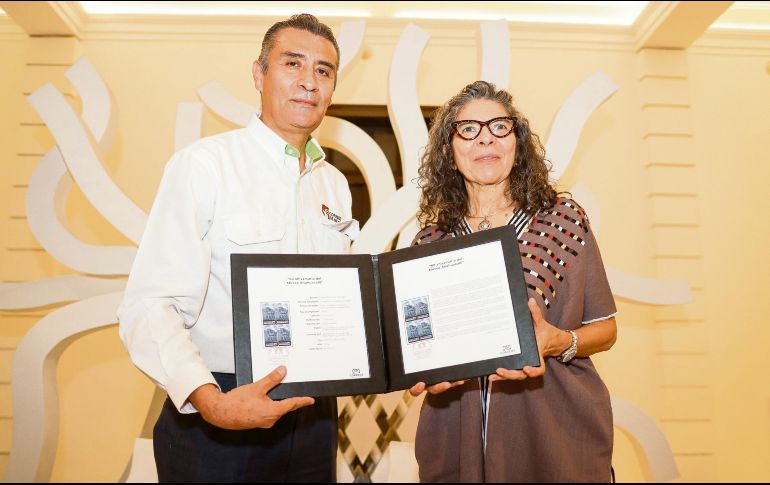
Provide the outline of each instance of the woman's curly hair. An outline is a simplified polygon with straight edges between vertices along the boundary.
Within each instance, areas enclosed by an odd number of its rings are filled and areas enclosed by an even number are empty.
[[[456,169],[452,144],[454,134],[452,123],[456,121],[458,112],[471,101],[484,99],[498,102],[515,121],[516,152],[506,194],[515,203],[517,208],[523,208],[528,215],[532,217],[538,210],[552,208],[558,194],[549,181],[550,162],[545,159],[545,151],[538,136],[530,131],[528,120],[513,106],[511,94],[504,90],[497,90],[493,83],[477,81],[468,85],[435,112],[429,135],[429,140],[419,168],[418,186],[422,189],[418,219],[422,227],[437,225],[442,231],[449,232],[459,229],[469,209],[468,195],[462,174]]]

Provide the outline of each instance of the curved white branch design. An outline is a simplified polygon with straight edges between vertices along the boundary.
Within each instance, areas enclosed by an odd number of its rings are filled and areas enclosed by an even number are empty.
[[[563,174],[572,158],[582,130],[588,118],[604,101],[619,88],[603,71],[599,71],[584,80],[568,97],[562,105],[555,118],[552,127],[546,146],[546,156],[553,163],[552,176],[557,181]]]
[[[607,275],[613,294],[642,303],[658,305],[668,305],[683,304],[691,302],[693,297],[686,280],[662,280],[644,277],[624,272],[605,265]]]
[[[0,309],[11,310],[30,309],[65,302],[77,301],[111,292],[122,290],[126,284],[126,279],[106,279],[75,275],[66,275],[53,277],[41,280],[21,283],[0,283]]]
[[[354,162],[365,179],[370,197],[372,213],[376,212],[384,202],[396,189],[395,179],[386,157],[377,143],[365,132],[360,128],[352,123],[343,119],[328,116],[323,119],[322,123],[314,135],[322,145],[329,147],[342,153]]]
[[[74,237],[63,225],[57,213],[64,205],[71,183],[71,179],[57,147],[54,147],[44,156],[32,176],[27,191],[27,221],[32,232],[43,248],[58,261],[71,268],[82,273],[104,275],[128,275],[136,252],[136,248],[125,246],[107,246],[87,244]]]
[[[81,97],[82,103],[82,118],[91,133],[99,148],[99,154],[104,155],[113,143],[117,128],[117,121],[114,115],[113,102],[106,84],[95,69],[86,58],[80,58],[70,69],[65,72],[65,76],[69,79]]]
[[[623,399],[612,397],[611,402],[613,413],[614,425],[628,433],[633,440],[638,444],[642,454],[642,458],[647,466],[648,480],[652,482],[660,483],[669,481],[679,478],[679,472],[672,452],[666,437],[651,418],[636,406]]]
[[[339,33],[337,40],[340,51],[340,56],[338,74],[338,78],[341,78],[352,60],[358,55],[364,39],[366,24],[366,20],[355,20],[353,21],[346,21],[341,24]]]
[[[391,195],[385,202],[377,213],[373,213],[371,217],[364,226],[352,247],[353,253],[366,254],[375,254],[383,252],[389,249],[389,245],[394,236],[400,232],[414,217],[414,213],[420,197],[420,189],[410,184],[403,187]]]
[[[424,121],[417,94],[417,72],[421,57],[430,36],[427,32],[410,23],[402,33],[394,51],[391,62],[388,85],[388,114],[397,140],[402,166],[402,187],[399,191],[415,189],[421,152],[428,142],[428,131]],[[419,199],[419,194],[412,207],[401,206],[402,211],[388,218],[391,226],[396,225],[402,229],[398,241],[398,247],[403,247],[409,244],[418,230],[416,223],[408,224],[414,219]],[[413,200],[412,195],[406,194],[401,197],[405,200]],[[401,219],[398,223],[394,219]]]
[[[5,477],[5,482],[45,482],[49,480],[54,461],[58,435],[58,395],[56,381],[56,368],[59,357],[69,344],[84,333],[112,324],[116,321],[115,312],[123,296],[123,292],[115,292],[81,301],[56,310],[39,321],[24,337],[16,349],[12,367],[12,382],[17,383],[13,388],[13,440]]]
[[[429,34],[413,24],[409,24],[401,35],[394,51],[391,63],[388,86],[388,113],[398,144],[402,163],[403,185],[411,184],[412,179],[416,177],[419,164],[419,155],[423,148],[427,145],[428,133],[422,114],[417,94],[417,74],[420,58],[429,38]]]
[[[510,38],[507,20],[481,22],[479,30],[480,41],[477,45],[480,50],[479,55],[481,62],[480,79],[494,84],[499,89],[508,89],[510,73]]]
[[[73,236],[62,224],[61,215],[72,180],[58,148],[54,147],[44,156],[31,178],[27,192],[27,213],[30,229],[47,252],[64,265],[83,273],[105,275],[124,275],[129,273],[136,251],[135,247],[94,245],[84,243]],[[65,74],[80,94],[83,101],[83,119],[103,154],[111,145],[116,128],[109,91],[100,76],[86,59],[81,59]]]
[[[203,103],[217,115],[227,121],[241,127],[246,126],[257,110],[255,107],[248,104],[231,95],[218,81],[214,80],[199,87],[197,92]]]
[[[175,151],[178,151],[195,141],[199,140],[201,136],[203,117],[203,104],[200,102],[181,102],[177,104],[175,138]]]
[[[78,117],[64,98],[53,85],[47,84],[30,95],[27,99],[44,121],[55,138],[70,173],[89,201],[115,228],[138,245],[145,226],[147,217],[114,183],[101,164],[95,152],[92,139]]]

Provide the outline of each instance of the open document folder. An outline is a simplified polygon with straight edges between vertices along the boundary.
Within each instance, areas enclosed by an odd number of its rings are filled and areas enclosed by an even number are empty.
[[[508,226],[419,246],[410,247],[377,255],[232,254],[231,259],[236,379],[240,386],[270,373],[278,364],[287,366],[287,377],[269,395],[275,399],[296,396],[333,396],[381,393],[408,388],[421,381],[430,384],[493,374],[497,368],[519,369],[540,364],[514,228]]]

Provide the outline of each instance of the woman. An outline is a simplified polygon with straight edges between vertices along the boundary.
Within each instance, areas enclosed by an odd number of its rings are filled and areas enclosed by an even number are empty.
[[[420,169],[421,200],[419,219],[424,228],[416,237],[413,244],[421,244],[510,224],[516,231],[542,365],[521,370],[499,369],[490,377],[430,386],[422,408],[416,438],[416,451],[421,481],[464,482],[521,482],[610,481],[613,428],[609,394],[588,356],[609,349],[616,339],[616,309],[596,242],[583,209],[571,199],[559,196],[549,182],[544,150],[536,134],[530,132],[528,120],[513,107],[511,95],[484,81],[471,83],[437,112]],[[427,389],[423,382],[410,389],[414,396]]]

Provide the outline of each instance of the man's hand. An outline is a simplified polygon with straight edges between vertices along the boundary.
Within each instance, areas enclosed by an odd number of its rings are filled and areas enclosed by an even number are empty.
[[[196,389],[189,397],[190,402],[198,409],[202,416],[208,423],[221,428],[235,430],[258,428],[271,428],[279,418],[285,414],[305,406],[314,404],[314,399],[307,397],[300,397],[290,398],[280,401],[274,401],[267,396],[268,392],[282,381],[286,374],[285,366],[280,366],[260,380],[253,383],[238,387],[227,393],[222,393],[212,384],[206,384]]]

